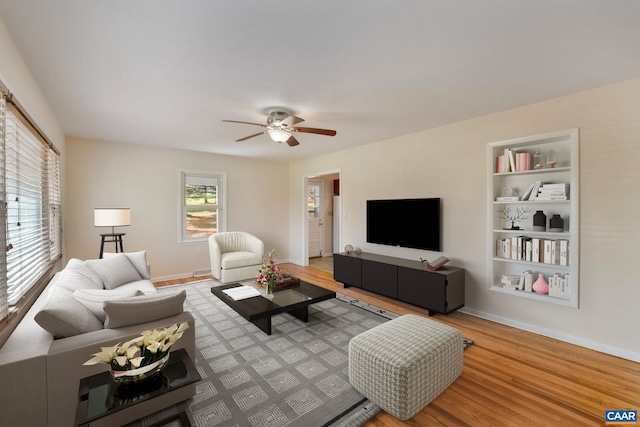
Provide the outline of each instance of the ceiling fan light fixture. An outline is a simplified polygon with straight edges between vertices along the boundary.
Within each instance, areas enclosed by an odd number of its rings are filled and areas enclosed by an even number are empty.
[[[292,135],[288,132],[283,130],[277,129],[271,129],[267,131],[269,135],[273,141],[281,143],[282,142],[286,142],[291,136]]]

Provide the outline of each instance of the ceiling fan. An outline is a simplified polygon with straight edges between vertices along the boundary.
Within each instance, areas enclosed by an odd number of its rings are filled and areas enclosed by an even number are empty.
[[[298,140],[291,134],[295,132],[310,133],[331,136],[335,136],[337,131],[333,130],[293,126],[305,120],[292,114],[278,109],[274,109],[269,111],[266,124],[262,124],[242,121],[230,120],[221,120],[225,122],[248,124],[262,127],[266,130],[235,140],[239,142],[258,136],[265,134],[269,135],[274,142],[285,142],[292,147],[300,144]]]

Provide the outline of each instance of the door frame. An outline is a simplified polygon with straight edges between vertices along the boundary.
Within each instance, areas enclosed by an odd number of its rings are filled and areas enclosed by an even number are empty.
[[[322,179],[323,176],[327,175],[338,174],[338,179],[340,179],[341,185],[340,195],[343,196],[341,170],[339,169],[332,170],[329,170],[316,173],[310,173],[302,176],[302,216],[301,220],[302,222],[302,262],[303,266],[309,266],[309,237],[308,216],[306,202],[307,204],[308,181],[311,179]],[[340,227],[340,240],[342,233],[342,227]],[[339,221],[343,221],[341,217]],[[342,203],[343,207],[344,203]]]

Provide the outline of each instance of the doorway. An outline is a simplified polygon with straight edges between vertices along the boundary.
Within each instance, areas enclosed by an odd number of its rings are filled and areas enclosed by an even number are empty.
[[[325,199],[323,201],[324,185],[322,180],[313,179],[308,181],[308,200],[307,204],[308,222],[308,246],[309,250],[308,257],[310,258],[321,257],[324,247],[323,217],[322,213],[325,208]]]
[[[325,258],[330,258],[340,245],[341,226],[340,203],[340,171],[330,171],[304,177],[304,185],[303,236],[303,253],[304,265],[309,265],[311,259],[318,261]]]

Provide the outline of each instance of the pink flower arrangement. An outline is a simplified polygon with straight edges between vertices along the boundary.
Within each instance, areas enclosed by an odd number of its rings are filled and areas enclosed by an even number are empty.
[[[263,263],[259,270],[259,274],[257,278],[258,282],[266,287],[268,293],[272,293],[273,289],[278,283],[282,283],[284,280],[284,276],[280,267],[276,265],[276,251],[274,247],[269,253],[269,259],[268,261],[263,258]]]

